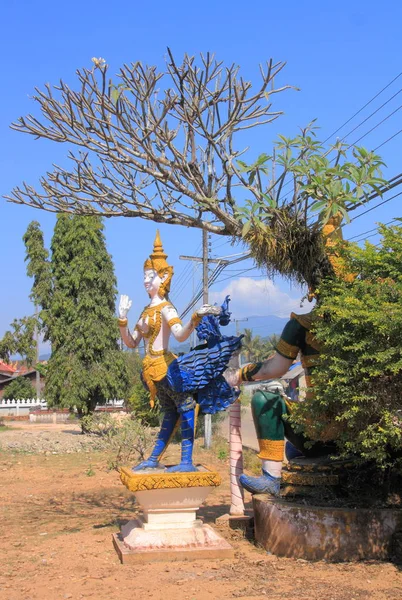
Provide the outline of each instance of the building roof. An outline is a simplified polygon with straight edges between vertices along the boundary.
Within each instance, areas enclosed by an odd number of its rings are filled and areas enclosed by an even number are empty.
[[[14,373],[16,370],[16,368],[15,364],[9,363],[11,364],[8,364],[2,361],[0,361],[0,372],[10,374],[10,375]]]

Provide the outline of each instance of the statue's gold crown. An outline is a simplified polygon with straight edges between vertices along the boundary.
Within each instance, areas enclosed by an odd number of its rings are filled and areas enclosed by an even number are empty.
[[[348,282],[354,281],[356,275],[347,271],[344,259],[340,257],[336,250],[336,245],[343,240],[342,230],[340,226],[343,217],[339,214],[331,217],[324,226],[322,232],[323,237],[327,254],[333,268],[336,276]]]
[[[333,269],[334,274],[337,278],[342,279],[347,282],[351,282],[356,278],[356,274],[350,273],[347,269],[344,258],[339,255],[337,245],[343,241],[342,229],[341,228],[342,216],[338,213],[337,215],[331,216],[323,227],[321,233],[324,243],[326,253]],[[312,301],[316,296],[316,291],[313,286],[309,286],[308,295],[309,301]]]
[[[161,287],[159,295],[162,297],[169,292],[170,288],[171,279],[173,275],[173,267],[168,264],[166,260],[168,255],[164,252],[159,232],[157,229],[154,244],[153,251],[144,263],[144,270],[148,270],[151,269],[155,271],[161,276],[167,273],[167,278]]]

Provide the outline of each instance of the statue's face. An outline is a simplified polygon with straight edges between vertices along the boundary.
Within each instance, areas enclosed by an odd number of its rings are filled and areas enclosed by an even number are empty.
[[[152,299],[157,296],[161,285],[165,277],[161,278],[155,270],[150,269],[144,271],[144,287],[148,294]]]

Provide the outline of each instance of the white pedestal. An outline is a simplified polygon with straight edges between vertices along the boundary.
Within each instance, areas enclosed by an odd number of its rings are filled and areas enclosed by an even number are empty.
[[[188,473],[176,473],[156,472],[148,473],[134,472],[126,468],[121,470],[121,480],[134,494],[143,511],[141,516],[130,521],[122,527],[120,534],[114,534],[113,539],[116,550],[122,562],[138,562],[168,560],[183,560],[203,558],[233,558],[233,549],[216,531],[196,518],[196,512],[214,487],[220,484],[220,478],[218,474],[203,467],[199,467],[199,471]]]

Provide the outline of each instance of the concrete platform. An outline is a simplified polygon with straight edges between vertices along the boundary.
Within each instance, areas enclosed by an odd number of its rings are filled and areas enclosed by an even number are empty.
[[[220,474],[201,465],[197,465],[197,472],[166,472],[165,468],[132,472],[130,468],[122,468],[120,474],[122,482],[135,496],[142,509],[142,515],[130,521],[121,528],[121,532],[113,535],[114,546],[122,563],[130,562],[139,563],[163,561],[193,560],[203,558],[210,559],[233,558],[234,550],[226,540],[210,526],[197,519],[197,511],[208,495],[221,481]]]
[[[356,509],[308,506],[263,494],[253,496],[253,502],[255,525],[255,540],[268,551],[279,556],[312,560],[325,560],[333,562],[365,560],[390,560],[392,551],[393,538],[402,528],[402,510],[392,509]]]
[[[146,539],[141,540],[141,536],[135,536],[135,545],[130,548],[127,544],[127,536],[124,542],[122,532],[113,534],[113,544],[122,564],[137,563],[195,560],[204,559],[213,560],[234,558],[234,549],[214,530],[208,525],[201,525],[198,529],[198,534],[191,530],[180,530],[180,537],[175,530],[159,532],[157,536],[150,537],[150,532],[146,532]]]

